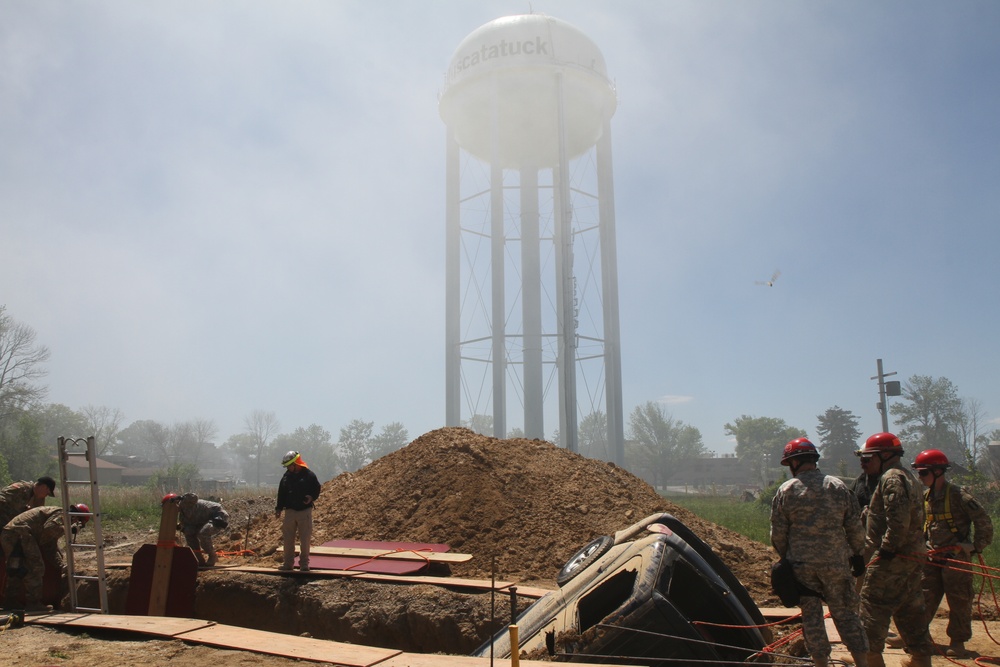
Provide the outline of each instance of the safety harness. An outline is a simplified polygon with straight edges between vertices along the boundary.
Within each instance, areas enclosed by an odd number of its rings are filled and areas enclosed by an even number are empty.
[[[929,487],[924,493],[924,500],[925,518],[924,531],[926,535],[931,525],[935,521],[945,521],[952,533],[957,535],[959,531],[955,523],[951,508],[952,484],[945,484],[944,512],[937,514],[931,513],[931,490]]]

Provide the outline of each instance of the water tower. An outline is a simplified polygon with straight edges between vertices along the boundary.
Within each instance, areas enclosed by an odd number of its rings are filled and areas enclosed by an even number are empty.
[[[623,464],[623,429],[618,294],[610,123],[618,102],[598,46],[575,27],[546,15],[532,14],[500,18],[478,28],[462,41],[451,59],[438,110],[447,127],[446,222],[446,423],[451,427],[476,418],[492,418],[493,435],[506,438],[514,400],[523,411],[524,437],[535,438],[552,438],[557,427],[561,445],[578,452],[581,419],[585,421],[590,436],[596,423],[606,435],[605,452],[587,452]]]

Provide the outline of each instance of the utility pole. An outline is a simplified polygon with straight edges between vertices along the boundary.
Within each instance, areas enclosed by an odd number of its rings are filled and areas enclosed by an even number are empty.
[[[880,357],[877,361],[877,375],[869,378],[873,380],[878,380],[879,388],[879,402],[875,405],[881,415],[883,432],[888,432],[888,422],[886,396],[897,396],[901,395],[900,382],[896,381],[885,382],[885,378],[898,374],[895,372],[884,373],[882,360]]]

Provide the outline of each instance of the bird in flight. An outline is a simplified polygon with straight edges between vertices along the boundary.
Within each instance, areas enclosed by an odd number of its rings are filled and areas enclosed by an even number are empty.
[[[755,281],[755,284],[764,286],[773,287],[773,285],[776,280],[781,274],[780,270],[776,270],[771,276],[770,280],[764,281]]]

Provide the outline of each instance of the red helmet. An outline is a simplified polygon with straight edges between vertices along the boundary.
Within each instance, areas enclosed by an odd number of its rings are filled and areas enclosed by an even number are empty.
[[[866,441],[864,447],[854,453],[859,456],[887,451],[902,455],[904,453],[900,439],[896,435],[886,432],[871,435]]]
[[[86,504],[80,503],[70,506],[70,512],[75,513],[86,513],[86,515],[73,517],[73,519],[78,521],[84,526],[90,519],[89,515],[90,511],[89,507]]]
[[[162,497],[161,506],[169,502],[176,502],[179,497],[177,493],[169,493]]]
[[[814,444],[807,438],[803,437],[792,440],[785,445],[781,461],[781,465],[788,466],[792,458],[800,457],[811,456],[818,460],[819,454]]]
[[[921,451],[916,457],[912,467],[917,470],[931,468],[949,469],[950,465],[947,457],[942,451],[935,449]]]

